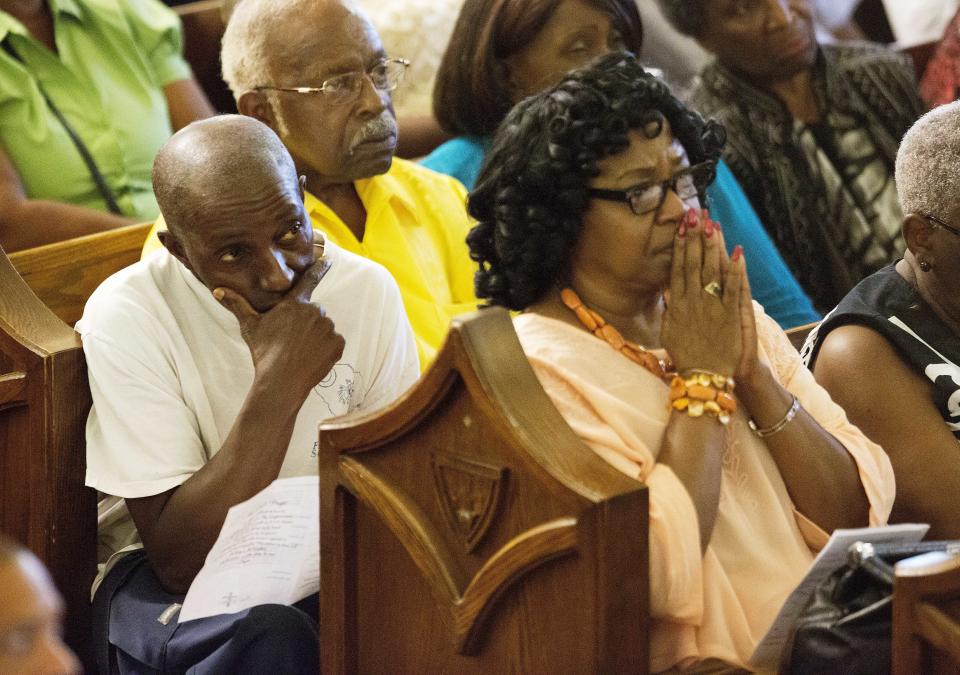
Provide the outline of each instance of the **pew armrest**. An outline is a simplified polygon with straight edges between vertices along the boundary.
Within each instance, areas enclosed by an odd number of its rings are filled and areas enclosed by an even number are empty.
[[[71,239],[13,253],[8,257],[13,266],[40,301],[65,323],[71,326],[80,318],[86,301],[95,289],[110,275],[139,260],[141,250],[152,223],[142,223]]]

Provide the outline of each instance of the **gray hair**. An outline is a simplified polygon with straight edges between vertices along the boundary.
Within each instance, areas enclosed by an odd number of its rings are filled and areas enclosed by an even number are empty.
[[[292,16],[308,22],[319,5],[338,4],[369,21],[366,16],[353,0],[239,0],[233,8],[222,39],[221,58],[223,78],[231,90],[236,100],[245,92],[269,82],[271,57],[275,58],[284,48],[284,24]]]
[[[704,10],[705,0],[656,0],[664,16],[676,30],[688,36],[695,37],[701,32],[704,22]]]
[[[960,199],[960,124],[960,100],[936,108],[919,118],[903,137],[896,157],[895,174],[896,185],[903,212],[935,215],[944,219],[956,216]]]
[[[291,14],[303,15],[310,6],[315,4],[318,0],[241,0],[233,9],[222,39],[221,58],[223,77],[237,100],[244,93],[269,81],[269,66],[271,54],[276,53],[276,44],[281,35],[280,29]]]

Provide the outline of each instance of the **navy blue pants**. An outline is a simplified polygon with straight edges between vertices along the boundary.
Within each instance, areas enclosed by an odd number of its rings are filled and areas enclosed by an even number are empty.
[[[111,673],[150,674],[164,673],[217,674],[313,674],[319,671],[317,610],[318,599],[315,595],[293,606],[263,605],[232,614],[220,615],[177,624],[177,614],[167,610],[175,603],[182,603],[183,597],[165,592],[142,551],[124,556],[104,579],[94,598],[94,637],[96,641],[98,667],[102,675]]]

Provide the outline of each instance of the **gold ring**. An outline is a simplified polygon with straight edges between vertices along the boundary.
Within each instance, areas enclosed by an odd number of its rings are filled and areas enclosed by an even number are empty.
[[[715,297],[720,298],[722,295],[722,287],[718,281],[712,281],[704,286],[703,289],[705,292]]]

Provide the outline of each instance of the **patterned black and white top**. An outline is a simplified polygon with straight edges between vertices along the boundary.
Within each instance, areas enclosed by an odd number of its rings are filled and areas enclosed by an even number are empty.
[[[814,70],[814,89],[822,115],[820,124],[801,124],[777,98],[715,61],[702,71],[692,90],[692,102],[696,110],[723,123],[728,133],[724,156],[789,267],[820,312],[835,306],[856,283],[902,255],[901,216],[892,177],[899,140],[923,111],[910,60],[884,47],[860,43],[821,46]]]
[[[935,387],[934,403],[949,428],[960,441],[960,366],[960,338],[949,329],[909,283],[895,270],[895,266],[891,264],[863,280],[840,302],[809,335],[801,351],[801,357],[808,367],[812,368],[823,340],[830,331],[842,325],[853,324],[864,325],[878,332],[891,343],[904,361],[931,381]]]

